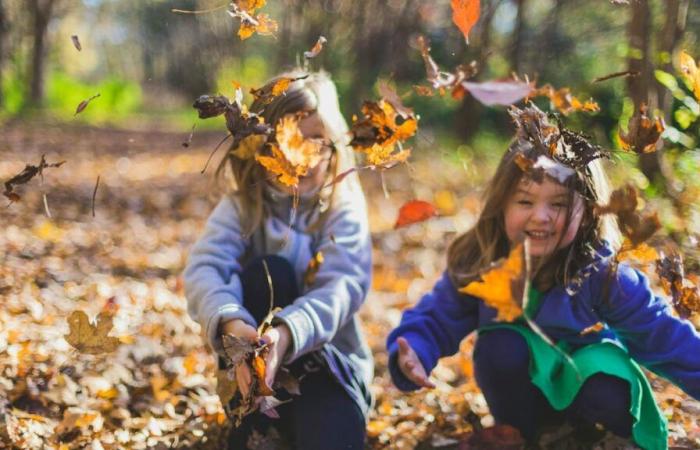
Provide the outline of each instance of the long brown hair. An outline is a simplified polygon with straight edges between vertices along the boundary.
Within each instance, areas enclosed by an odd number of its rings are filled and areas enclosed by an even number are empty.
[[[505,207],[521,181],[527,174],[516,164],[516,156],[520,154],[535,160],[537,150],[517,140],[511,144],[501,160],[484,194],[482,211],[475,225],[452,242],[448,250],[448,274],[455,285],[460,287],[475,279],[480,271],[509,253],[510,245],[505,229],[504,216]],[[605,239],[613,248],[619,246],[620,234],[616,222],[608,216],[600,216],[595,213],[595,205],[607,203],[610,195],[610,186],[599,159],[595,159],[587,164],[583,170],[579,170],[562,185],[568,188],[570,198],[568,204],[564,229],[568,228],[572,215],[573,197],[577,191],[584,200],[584,215],[576,235],[571,244],[538,261],[533,271],[535,287],[544,291],[554,284],[566,285],[589,260],[590,248]]]
[[[280,119],[289,114],[316,112],[333,144],[334,150],[327,176],[328,181],[355,165],[354,154],[348,145],[348,127],[340,111],[336,89],[334,84],[326,72],[307,73],[300,70],[295,70],[279,75],[269,81],[262,89],[269,89],[283,77],[295,79],[283,94],[276,97],[268,103],[256,99],[250,107],[251,112],[261,115],[266,123],[276,126]],[[265,204],[265,191],[270,174],[253,158],[241,159],[234,154],[235,147],[231,146],[216,170],[217,179],[230,194],[239,198],[244,212],[241,217],[243,234],[247,237],[254,232],[267,215]],[[333,204],[336,192],[336,183],[329,188],[319,190],[319,201],[313,203],[322,210],[315,223],[311,225],[311,229],[317,228],[325,219]],[[343,180],[344,187],[355,187],[350,185],[359,184],[357,177],[350,176]]]

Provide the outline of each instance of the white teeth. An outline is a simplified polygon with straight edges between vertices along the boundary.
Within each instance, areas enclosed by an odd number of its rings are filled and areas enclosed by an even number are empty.
[[[531,232],[526,232],[527,235],[537,239],[541,239],[546,238],[550,235],[549,234],[548,232],[539,232],[529,231]]]

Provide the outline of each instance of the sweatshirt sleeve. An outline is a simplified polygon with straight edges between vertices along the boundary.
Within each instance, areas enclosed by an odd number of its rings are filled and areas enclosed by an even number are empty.
[[[389,369],[394,384],[403,391],[415,390],[419,388],[404,376],[398,365],[398,337],[404,337],[417,354],[426,372],[430,373],[440,357],[455,354],[459,349],[460,342],[478,326],[478,299],[458,293],[446,272],[430,292],[423,297],[415,307],[404,312],[399,326],[390,333],[387,342],[389,356]]]
[[[619,265],[617,278],[611,281],[609,300],[602,299],[599,308],[601,314],[627,347],[631,357],[652,371],[668,379],[696,399],[700,399],[700,335],[688,321],[680,319],[672,315],[670,305],[662,299],[654,295],[650,288],[648,279],[640,272],[625,265]]]
[[[333,339],[338,331],[351,320],[364,301],[370,287],[371,279],[371,239],[364,196],[360,193],[353,198],[343,201],[329,216],[324,224],[317,250],[323,254],[323,261],[309,290],[275,315],[275,321],[281,321],[289,327],[292,337],[291,347],[284,362],[288,363],[309,352],[317,349]]]
[[[222,320],[241,319],[252,326],[256,326],[254,319],[242,305],[242,291],[239,275],[241,269],[239,261],[245,250],[245,242],[241,234],[238,209],[229,197],[224,197],[208,218],[203,234],[191,249],[184,272],[184,283],[189,315],[203,327],[209,346],[215,351],[222,352],[220,337],[218,333],[219,324]]]

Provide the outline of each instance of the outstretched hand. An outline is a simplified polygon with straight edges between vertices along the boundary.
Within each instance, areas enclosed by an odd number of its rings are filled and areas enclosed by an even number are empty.
[[[273,386],[276,374],[281,366],[288,350],[292,339],[290,329],[284,324],[280,324],[269,329],[263,334],[262,339],[266,341],[269,345],[269,350],[265,358],[266,368],[265,381],[268,386]]]
[[[435,388],[435,384],[429,380],[428,375],[417,355],[408,342],[404,337],[398,337],[397,342],[399,347],[398,352],[398,364],[401,371],[410,381],[419,386],[429,388]]]

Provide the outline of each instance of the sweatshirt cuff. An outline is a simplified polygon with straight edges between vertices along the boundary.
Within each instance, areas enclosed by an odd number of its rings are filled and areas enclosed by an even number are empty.
[[[273,325],[276,321],[284,323],[289,328],[291,335],[291,340],[289,349],[283,361],[284,364],[289,364],[308,351],[308,347],[310,346],[314,331],[314,325],[308,315],[297,305],[292,304],[284,308],[276,314],[273,320]]]

